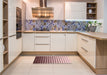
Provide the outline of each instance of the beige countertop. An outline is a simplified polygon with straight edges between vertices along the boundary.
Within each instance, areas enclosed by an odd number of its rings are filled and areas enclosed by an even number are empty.
[[[21,31],[24,33],[75,33],[87,36],[94,38],[98,40],[107,40],[107,33],[95,32],[82,32],[70,31]]]

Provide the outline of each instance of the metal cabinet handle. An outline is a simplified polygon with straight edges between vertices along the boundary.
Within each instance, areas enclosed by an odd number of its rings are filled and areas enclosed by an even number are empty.
[[[34,36],[36,37],[43,38],[47,38],[51,36]]]
[[[86,52],[87,52],[89,51],[84,48],[85,47],[80,47]]]
[[[17,35],[15,34],[8,37],[13,37]]]
[[[83,41],[88,42],[88,40],[82,38]]]
[[[50,45],[48,44],[35,44],[38,45]]]

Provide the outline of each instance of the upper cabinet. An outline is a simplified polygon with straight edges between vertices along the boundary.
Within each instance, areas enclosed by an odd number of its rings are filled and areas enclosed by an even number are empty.
[[[87,3],[87,19],[97,19],[97,3]]]
[[[85,2],[65,2],[65,19],[86,19],[86,8],[87,10],[86,6],[87,8],[87,3]]]

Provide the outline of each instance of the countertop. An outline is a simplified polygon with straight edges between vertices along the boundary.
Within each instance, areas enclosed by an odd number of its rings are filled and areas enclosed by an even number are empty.
[[[21,31],[24,33],[75,33],[87,36],[93,38],[97,39],[98,40],[107,40],[107,33],[95,32],[82,32],[70,31]]]

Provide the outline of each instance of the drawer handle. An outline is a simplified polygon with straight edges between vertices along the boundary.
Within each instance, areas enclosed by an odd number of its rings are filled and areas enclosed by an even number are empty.
[[[88,50],[84,49],[86,48],[81,47],[84,51],[88,52]]]
[[[88,42],[87,40],[82,38],[83,41]]]
[[[35,37],[44,38],[48,38],[50,36],[37,36]]]
[[[38,45],[50,45],[48,44],[35,44]]]

